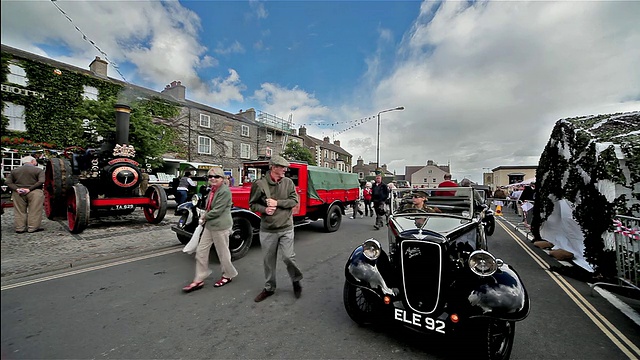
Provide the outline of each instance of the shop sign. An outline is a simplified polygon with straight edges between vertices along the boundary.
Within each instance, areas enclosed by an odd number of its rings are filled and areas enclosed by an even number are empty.
[[[28,96],[32,96],[37,98],[44,99],[45,98],[44,94],[42,94],[38,92],[17,87],[16,87],[3,84],[1,86],[1,91],[3,92],[7,92],[19,95]]]

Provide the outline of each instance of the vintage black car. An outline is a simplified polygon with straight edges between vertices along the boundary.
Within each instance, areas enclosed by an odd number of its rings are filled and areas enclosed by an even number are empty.
[[[464,346],[474,343],[474,357],[489,359],[508,359],[512,349],[515,331],[515,322],[527,317],[530,307],[529,297],[523,283],[514,269],[488,252],[483,217],[487,209],[472,188],[419,189],[428,194],[427,207],[414,208],[412,196],[417,190],[399,189],[392,191],[391,210],[387,230],[388,252],[383,251],[380,240],[368,239],[353,251],[346,264],[343,300],[348,315],[358,324],[400,325],[424,333],[444,336],[448,339],[464,338]]]

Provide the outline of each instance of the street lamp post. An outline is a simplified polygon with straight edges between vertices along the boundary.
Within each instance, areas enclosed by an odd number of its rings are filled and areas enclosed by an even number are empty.
[[[394,111],[399,110],[404,110],[404,106],[399,106],[399,107],[388,109],[378,112],[377,117],[377,151],[376,164],[377,168],[381,168],[380,163],[379,151],[380,149],[380,114],[386,112]]]

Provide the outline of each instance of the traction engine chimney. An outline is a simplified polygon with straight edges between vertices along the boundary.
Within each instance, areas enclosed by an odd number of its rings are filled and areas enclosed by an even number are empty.
[[[128,105],[122,104],[115,104],[116,118],[115,143],[120,145],[129,144],[129,135],[130,115],[131,109]]]

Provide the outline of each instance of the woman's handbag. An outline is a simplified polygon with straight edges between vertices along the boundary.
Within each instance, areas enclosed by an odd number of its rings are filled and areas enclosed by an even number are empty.
[[[191,254],[195,252],[199,243],[201,235],[203,231],[203,227],[202,225],[198,225],[193,234],[190,240],[185,246],[182,251],[186,253]]]

